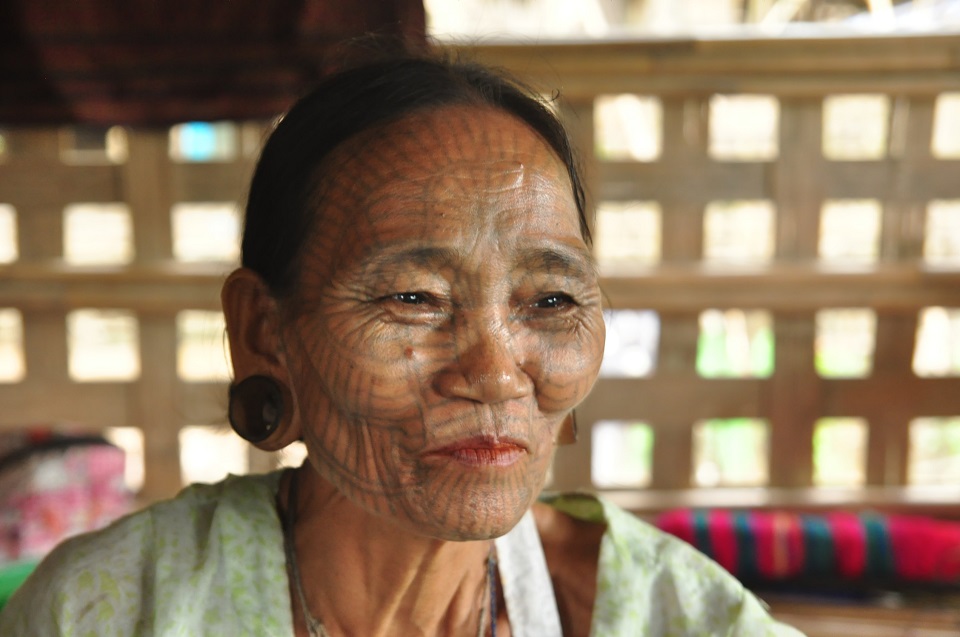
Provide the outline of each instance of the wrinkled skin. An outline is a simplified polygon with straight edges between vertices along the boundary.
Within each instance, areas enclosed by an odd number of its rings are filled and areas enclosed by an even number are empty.
[[[497,110],[458,106],[412,115],[354,138],[335,151],[322,166],[317,198],[318,218],[304,252],[295,297],[284,303],[282,335],[284,354],[311,463],[344,496],[367,511],[387,517],[409,531],[437,539],[466,540],[496,537],[508,531],[532,504],[543,486],[561,421],[586,396],[597,375],[603,351],[604,331],[596,268],[581,234],[571,187],[564,165],[541,138],[518,119]]]

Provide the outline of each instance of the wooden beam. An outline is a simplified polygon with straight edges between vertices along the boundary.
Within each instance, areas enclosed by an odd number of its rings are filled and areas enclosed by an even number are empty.
[[[181,483],[179,433],[184,424],[181,406],[182,398],[179,394],[180,387],[176,375],[177,338],[174,312],[162,312],[154,314],[139,314],[141,374],[140,381],[129,386],[130,401],[129,422],[143,428],[145,441],[145,480],[141,496],[148,501],[164,498],[179,490]]]
[[[769,453],[768,457],[770,485],[774,487],[806,487],[812,485],[813,469],[813,437],[814,423],[823,413],[823,383],[816,373],[814,362],[816,333],[814,317],[812,311],[788,314],[777,314],[774,322],[775,344],[775,370],[768,383],[761,401],[770,426]]]
[[[40,376],[20,383],[0,385],[0,429],[9,429],[35,423],[75,423],[94,428],[133,425],[128,416],[128,383],[76,383]],[[61,375],[67,374],[65,366]]]
[[[760,270],[721,268],[666,266],[639,272],[636,277],[604,277],[600,283],[613,309],[651,309],[663,312],[695,311],[708,308],[731,308],[794,311],[824,308],[862,307],[883,310],[913,310],[928,306],[960,307],[960,271],[928,269],[909,264],[885,265],[847,272],[802,264],[783,264]]]
[[[772,392],[770,379],[756,378],[717,378],[652,376],[645,378],[601,378],[584,403],[592,418],[599,419],[647,421],[652,423],[667,422],[693,423],[706,418],[768,418],[777,393]],[[874,377],[847,379],[818,379],[819,386],[813,407],[824,417],[871,417],[890,409],[889,404],[899,399],[918,415],[943,417],[960,415],[960,377],[923,378],[915,377]]]
[[[788,510],[798,512],[826,512],[840,509],[848,511],[869,511],[875,513],[893,513],[908,510],[916,513],[955,519],[959,516],[956,503],[960,497],[960,488],[954,485],[946,487],[877,487],[821,489],[817,488],[771,488],[767,487],[677,489],[603,490],[602,495],[622,507],[643,516],[650,516],[663,511],[679,508],[738,508]]]
[[[813,260],[817,256],[819,231],[820,209],[824,197],[822,139],[822,110],[820,100],[808,99],[788,99],[781,104],[779,141],[780,156],[772,171],[770,198],[774,199],[777,210],[776,233],[776,258],[783,261]]]
[[[776,265],[760,270],[707,267],[699,265],[675,265],[646,269],[634,277],[604,277],[600,283],[612,309],[649,309],[673,313],[697,312],[710,308],[757,308],[790,311],[824,308],[861,307],[889,311],[913,310],[928,306],[960,307],[960,272],[905,264],[884,264],[871,268],[847,271],[800,263]],[[68,268],[54,262],[41,265],[20,263],[0,267],[3,285],[0,289],[0,306],[36,310],[125,307],[150,311],[174,307],[219,310],[219,290],[230,265],[171,264],[122,268]]]
[[[219,291],[229,267],[222,265],[183,265],[172,263],[147,266],[132,265],[128,267],[67,267],[56,261],[37,265],[21,263],[0,267],[0,277],[4,282],[0,289],[0,307],[15,307],[25,310],[65,310],[83,308],[126,308],[138,311],[160,311],[180,308],[220,310]]]
[[[134,239],[136,260],[140,262],[147,262],[169,260],[172,255],[172,229],[171,212],[173,200],[171,189],[171,167],[168,153],[169,137],[167,130],[134,130],[129,133],[130,159],[123,167],[123,185],[124,199],[132,211],[134,223]]]
[[[763,395],[766,390],[767,379],[707,379],[694,376],[655,376],[640,379],[601,378],[583,404],[593,419],[642,421],[661,426],[671,425],[690,428],[697,421],[710,418],[763,417],[765,401]]]
[[[535,50],[524,44],[492,43],[474,46],[455,45],[451,47],[488,64],[506,67],[543,87],[558,88],[568,97],[592,97],[599,94],[630,93],[672,95],[704,95],[741,92],[799,96],[819,96],[835,93],[866,92],[913,94],[929,94],[960,89],[960,39],[953,35],[873,36],[848,35],[829,37],[764,37],[737,39],[668,39],[653,41],[612,41],[596,42],[568,41],[538,45]]]
[[[171,197],[174,202],[239,202],[245,199],[250,178],[252,174],[253,162],[249,158],[231,162],[189,163],[176,163],[171,165]]]

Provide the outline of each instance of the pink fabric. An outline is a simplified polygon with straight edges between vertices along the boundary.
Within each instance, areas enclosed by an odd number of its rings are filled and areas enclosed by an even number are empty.
[[[888,523],[896,570],[899,576],[909,580],[928,581],[960,581],[960,526],[938,520],[913,516],[890,516]]]
[[[808,577],[814,569],[817,576],[834,575],[839,579],[852,581],[867,577],[895,577],[905,582],[928,582],[960,584],[960,522],[917,516],[866,516],[851,512],[836,512],[818,516],[803,516],[791,512],[761,511],[738,515],[722,509],[696,513],[686,508],[662,513],[656,523],[661,529],[682,539],[705,552],[734,574],[778,581]],[[825,523],[829,538],[823,538],[820,529]],[[807,549],[823,553],[807,555]],[[812,544],[819,537],[820,543]]]
[[[62,540],[72,535],[100,528],[132,509],[133,499],[124,483],[124,453],[119,449],[106,445],[81,445],[62,449],[39,450],[5,466],[0,474],[0,563],[41,557]],[[28,445],[36,439],[32,435],[14,434],[6,437],[0,447],[9,452],[19,445]],[[20,442],[10,444],[12,438]]]
[[[709,528],[714,560],[730,572],[735,572],[738,564],[738,552],[736,532],[733,516],[729,511],[719,510],[712,512],[710,518]]]
[[[683,540],[692,545],[696,546],[693,527],[692,511],[688,509],[677,509],[661,513],[657,519],[657,526],[662,530]]]
[[[834,544],[838,570],[841,575],[848,578],[855,578],[860,576],[864,571],[866,564],[866,538],[860,518],[855,513],[837,512],[826,515]]]

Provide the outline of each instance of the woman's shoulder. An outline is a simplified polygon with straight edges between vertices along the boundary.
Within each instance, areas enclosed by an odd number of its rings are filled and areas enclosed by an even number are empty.
[[[597,550],[606,549],[607,555],[600,554],[600,558],[616,558],[611,560],[619,564],[628,564],[647,573],[653,567],[669,567],[691,560],[696,562],[705,557],[684,542],[662,531],[604,498],[590,494],[577,493],[548,494],[541,498],[540,503],[548,506],[553,512],[553,517],[561,517],[573,521],[579,529],[603,529],[601,536],[591,533],[597,545]]]
[[[41,564],[41,568],[83,569],[106,565],[135,567],[144,560],[154,561],[168,555],[179,558],[203,549],[212,541],[237,535],[258,535],[264,526],[276,525],[274,501],[280,474],[272,473],[259,475],[231,476],[215,484],[190,484],[173,498],[155,503],[121,518],[101,530],[73,537],[59,545]]]
[[[706,571],[712,576],[717,575],[721,584],[736,583],[722,568],[707,557],[682,540],[659,529],[604,498],[588,494],[575,493],[545,496],[541,501],[559,514],[579,522],[581,526],[585,523],[604,530],[602,536],[598,541],[599,561],[602,570],[620,569],[641,579],[654,575],[661,580],[665,574],[676,575],[692,568],[700,572]]]
[[[272,505],[278,479],[274,473],[263,476],[231,477],[217,484],[188,486],[176,497],[128,515],[102,530],[68,539],[51,552],[9,601],[0,617],[0,634],[85,634],[80,627],[95,627],[95,634],[137,634],[144,631],[141,622],[178,596],[178,603],[191,603],[191,588],[201,590],[211,573],[233,568],[237,560],[224,564],[223,556],[234,556],[240,560],[250,551],[251,541],[278,526]],[[100,632],[106,624],[111,632]]]
[[[542,501],[558,513],[605,529],[597,547],[596,587],[591,634],[597,637],[604,635],[639,634],[665,636],[678,636],[712,634],[735,635],[799,635],[794,631],[778,624],[769,617],[762,603],[718,564],[685,542],[660,530],[607,500],[590,495],[569,494],[546,497]]]

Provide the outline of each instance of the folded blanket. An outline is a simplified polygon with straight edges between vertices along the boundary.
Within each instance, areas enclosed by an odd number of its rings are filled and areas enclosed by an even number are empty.
[[[814,515],[764,511],[693,510],[685,509],[666,512],[656,520],[660,528],[683,539],[711,557],[736,576],[746,581],[828,580],[904,582],[960,585],[960,523],[924,517],[842,512]]]

